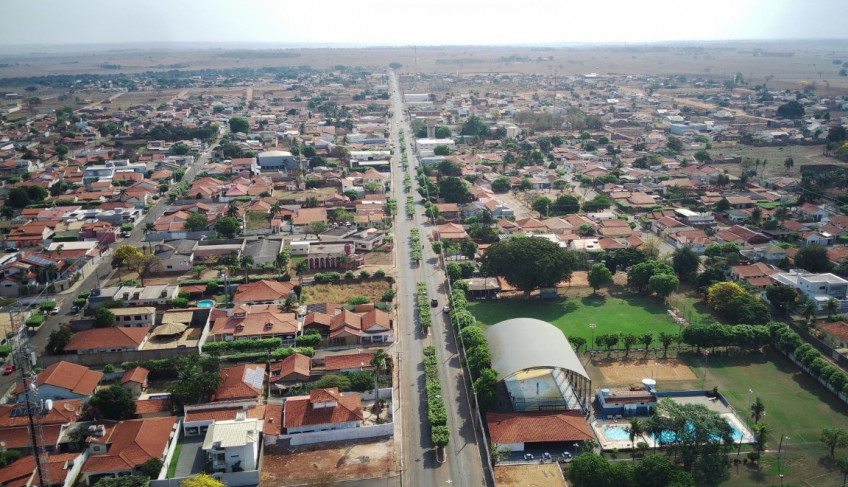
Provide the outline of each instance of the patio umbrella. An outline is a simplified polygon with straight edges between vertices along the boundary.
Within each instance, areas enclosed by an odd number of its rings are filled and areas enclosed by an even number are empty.
[[[155,329],[152,333],[153,336],[164,336],[181,334],[183,332],[188,328],[188,325],[181,323],[167,323],[161,325]]]

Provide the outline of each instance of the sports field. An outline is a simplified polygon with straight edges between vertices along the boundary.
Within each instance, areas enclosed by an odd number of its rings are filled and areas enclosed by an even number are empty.
[[[613,362],[606,362],[596,365],[604,377],[604,386],[623,386],[640,383],[642,379],[651,378],[659,382],[686,380],[695,380],[697,377],[693,370],[683,361],[676,359],[649,358],[617,361]]]
[[[662,332],[678,334],[679,328],[667,313],[665,306],[658,300],[638,295],[605,296],[589,294],[581,297],[572,297],[548,301],[516,299],[504,299],[496,301],[479,301],[469,302],[468,309],[475,317],[481,327],[485,328],[501,321],[519,317],[535,318],[551,323],[564,332],[568,337],[579,336],[590,342],[593,335],[592,329],[588,326],[591,322],[597,325],[594,331],[594,336],[618,333],[639,335],[651,331],[655,331],[655,340],[652,346],[660,346],[656,338],[656,334]]]

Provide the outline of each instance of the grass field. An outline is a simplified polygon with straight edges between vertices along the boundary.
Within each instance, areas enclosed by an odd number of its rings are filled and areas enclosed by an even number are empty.
[[[778,352],[768,349],[765,353],[734,357],[710,355],[705,365],[703,357],[693,354],[681,355],[698,376],[698,380],[671,382],[659,385],[671,389],[699,389],[703,383],[707,389],[715,386],[726,397],[737,413],[751,425],[750,405],[758,396],[765,403],[766,415],[761,421],[772,427],[765,447],[772,452],[762,458],[760,468],[732,467],[730,480],[722,486],[779,485],[776,451],[784,434],[781,471],[785,476],[785,485],[835,486],[842,485],[842,476],[832,467],[827,447],[818,440],[824,427],[838,427],[848,429],[848,407]],[[846,451],[837,449],[837,455]],[[742,457],[747,453],[742,447]]]
[[[248,211],[247,214],[246,230],[253,230],[266,229],[270,228],[270,217],[269,213],[264,212],[260,212]]]
[[[357,284],[345,284],[343,281],[338,284],[322,284],[311,286],[306,286],[303,291],[308,303],[320,303],[343,304],[347,303],[349,298],[356,296],[365,296],[369,298],[375,303],[379,302],[384,292],[389,289],[390,284],[382,280],[374,280],[376,281],[365,282]]]
[[[594,322],[597,326],[594,331],[594,336],[619,332],[641,334],[649,331],[673,333],[677,334],[679,329],[667,313],[665,306],[657,300],[638,295],[618,296],[602,296],[590,294],[582,297],[572,297],[565,300],[548,301],[512,299],[505,299],[497,301],[485,301],[469,302],[468,308],[483,328],[507,319],[521,317],[535,318],[552,323],[569,336],[579,336],[591,341],[592,331],[588,325]]]

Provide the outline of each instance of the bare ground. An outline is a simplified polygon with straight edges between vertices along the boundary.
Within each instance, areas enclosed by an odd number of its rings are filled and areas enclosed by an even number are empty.
[[[286,449],[274,447],[265,449],[260,487],[275,487],[289,485],[301,485],[319,480],[326,481],[337,481],[388,477],[394,475],[394,443],[392,438],[375,441],[340,442],[327,445]]]
[[[567,487],[562,471],[557,463],[547,463],[545,464],[503,465],[494,467],[495,482],[499,487],[556,487],[558,486]]]

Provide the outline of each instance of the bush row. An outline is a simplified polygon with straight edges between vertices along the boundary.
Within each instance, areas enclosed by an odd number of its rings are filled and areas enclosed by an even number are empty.
[[[491,355],[487,340],[479,327],[474,326],[476,321],[474,317],[467,309],[467,300],[462,289],[453,288],[450,298],[451,308],[451,319],[454,329],[459,336],[465,349],[465,364],[469,372],[469,376],[473,382],[473,386],[477,393],[477,398],[480,408],[484,410],[490,410],[494,404],[496,393],[497,373],[491,369]]]
[[[263,280],[290,281],[292,277],[287,273],[285,274],[275,274],[252,276],[249,277],[249,281],[252,282]],[[220,285],[223,278],[213,278],[211,279],[189,279],[178,282],[180,286],[197,285],[207,285],[213,282]],[[232,284],[244,283],[244,276],[232,276],[229,281]]]
[[[431,437],[433,442],[436,447],[445,447],[449,442],[450,434],[447,424],[447,414],[445,404],[442,395],[442,390],[438,372],[438,360],[434,346],[427,346],[424,350],[424,356],[425,383],[428,405],[428,418],[431,428]]]
[[[419,325],[423,332],[427,332],[432,325],[432,316],[431,309],[428,297],[426,283],[422,282],[417,282],[417,299],[419,311]]]
[[[224,355],[230,352],[267,351],[276,349],[280,347],[282,343],[282,339],[278,338],[270,338],[266,339],[238,340],[233,341],[213,342],[206,343],[203,347],[203,351],[207,353]]]
[[[791,329],[785,323],[773,322],[768,325],[770,335],[776,347],[786,353],[794,356],[805,368],[808,373],[821,381],[827,386],[831,386],[835,392],[848,396],[848,376],[838,367],[825,358],[810,343],[805,343],[798,333]]]

